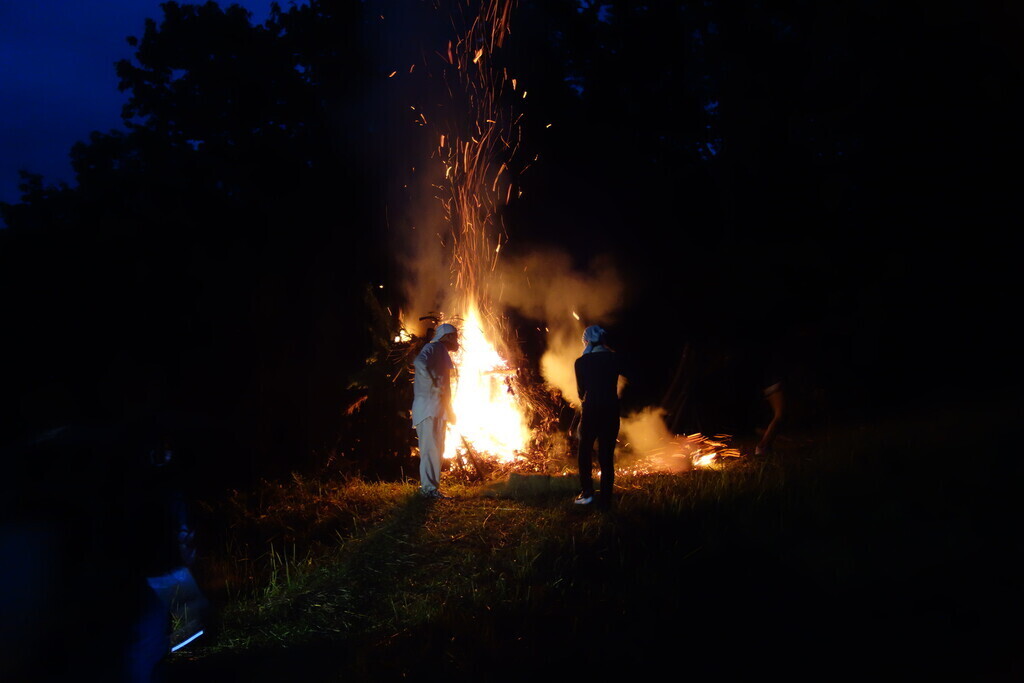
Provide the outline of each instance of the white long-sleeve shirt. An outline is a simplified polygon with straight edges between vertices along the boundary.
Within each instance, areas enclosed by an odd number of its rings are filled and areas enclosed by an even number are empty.
[[[441,342],[432,342],[425,345],[414,361],[414,396],[412,408],[412,422],[415,427],[429,417],[449,418],[451,391],[451,372],[454,366],[447,348]]]

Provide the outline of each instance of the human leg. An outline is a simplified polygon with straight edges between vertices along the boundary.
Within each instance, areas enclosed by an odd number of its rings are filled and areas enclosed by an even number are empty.
[[[578,455],[578,466],[581,489],[581,498],[587,498],[592,497],[594,492],[592,475],[593,451],[596,435],[591,421],[585,415],[582,420],[579,432]]]
[[[432,417],[426,419],[417,426],[417,430],[419,445],[421,492],[427,494],[437,491],[440,487],[441,459],[444,452],[446,423],[443,419]]]
[[[780,424],[784,415],[784,393],[781,383],[777,383],[764,390],[765,397],[772,411],[772,418],[755,449],[755,455],[761,455],[770,453]]]
[[[150,586],[140,581],[138,587],[138,612],[130,629],[130,641],[123,656],[121,680],[130,683],[142,682],[151,683],[163,679],[161,672],[161,664],[170,647],[169,637],[170,615],[168,608]]]
[[[607,419],[602,423],[600,432],[598,436],[598,458],[601,470],[601,480],[599,505],[605,508],[610,507],[612,500],[615,474],[614,463],[614,452],[620,425],[619,419],[617,415]]]

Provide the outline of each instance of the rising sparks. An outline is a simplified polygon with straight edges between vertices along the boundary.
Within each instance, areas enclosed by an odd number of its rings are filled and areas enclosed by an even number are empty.
[[[484,0],[476,17],[453,16],[453,26],[465,22],[464,34],[448,42],[442,55],[442,75],[453,103],[445,103],[444,110],[458,113],[453,118],[430,120],[419,111],[419,125],[434,128],[433,139],[439,141],[433,156],[441,165],[444,181],[436,186],[450,231],[449,264],[451,288],[442,304],[446,318],[460,328],[460,351],[456,353],[457,383],[452,395],[457,422],[449,428],[445,457],[453,457],[459,448],[470,448],[502,460],[515,459],[530,439],[528,408],[515,390],[515,373],[508,361],[511,349],[502,334],[503,323],[492,288],[503,228],[500,207],[512,200],[514,180],[512,164],[519,147],[519,117],[500,101],[509,77],[505,69],[496,66],[508,31],[513,0]]]
[[[531,442],[531,419],[540,414],[526,398],[510,359],[518,359],[518,348],[507,331],[498,299],[501,283],[496,280],[496,263],[507,237],[501,210],[522,193],[516,178],[538,158],[520,160],[523,113],[518,110],[527,96],[527,89],[501,65],[503,43],[510,33],[509,22],[514,0],[482,0],[476,17],[453,16],[453,25],[465,25],[465,31],[436,53],[446,93],[453,101],[426,108],[431,117],[411,106],[417,124],[430,130],[429,140],[438,141],[432,155],[443,178],[434,185],[448,228],[437,235],[448,256],[448,290],[437,310],[444,310],[443,320],[455,323],[460,331],[460,349],[455,355],[457,382],[452,394],[456,422],[449,427],[445,457],[452,458],[465,451],[508,462],[518,460]],[[652,470],[655,462],[685,463],[685,469],[709,466],[732,454],[725,441],[693,435],[678,437],[660,446],[660,452],[647,454]],[[574,309],[571,315],[578,321],[582,320]]]

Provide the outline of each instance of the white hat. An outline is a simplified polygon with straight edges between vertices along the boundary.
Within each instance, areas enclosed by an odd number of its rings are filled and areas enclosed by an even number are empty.
[[[583,340],[586,344],[584,355],[594,352],[599,346],[603,346],[605,330],[597,325],[593,325],[586,328],[583,334]]]
[[[437,326],[431,342],[437,342],[447,334],[457,334],[457,329],[453,325],[446,323]]]
[[[583,337],[583,341],[589,344],[599,343],[605,334],[605,330],[597,325],[591,325],[584,330]]]

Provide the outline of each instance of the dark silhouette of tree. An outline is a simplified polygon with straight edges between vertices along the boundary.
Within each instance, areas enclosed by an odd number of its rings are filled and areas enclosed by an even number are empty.
[[[364,180],[365,150],[353,144],[361,124],[359,99],[367,77],[358,36],[361,10],[358,2],[316,2],[284,12],[275,7],[265,25],[253,26],[243,8],[166,3],[162,21],[148,20],[141,38],[129,38],[137,53],[116,65],[122,88],[130,94],[123,115],[125,129],[93,134],[71,150],[76,187],[47,187],[39,177],[25,177],[22,203],[0,207],[9,228],[3,236],[6,314],[16,332],[8,360],[18,369],[6,391],[16,430],[72,419],[117,418],[136,411],[171,410],[217,415],[256,457],[295,466],[311,451],[329,449],[347,374],[361,363],[369,343],[366,327],[358,322],[363,284],[386,274],[373,223],[378,209]]]
[[[999,249],[998,226],[1021,214],[1007,185],[1024,143],[1017,123],[1024,103],[1019,53],[1006,33],[1013,11],[991,4],[933,4],[703,2],[604,2],[521,2],[519,26],[548,36],[521,46],[515,71],[531,91],[534,134],[541,158],[523,178],[526,200],[512,207],[512,223],[541,242],[556,234],[585,262],[590,253],[613,252],[626,272],[630,299],[621,321],[626,345],[641,349],[650,344],[714,346],[727,339],[733,356],[795,334],[817,354],[816,380],[831,387],[832,399],[852,409],[921,401],[950,378],[941,368],[952,358],[994,359],[961,325],[951,334],[940,322],[960,287],[974,305],[997,317],[1007,266]],[[1006,368],[969,375],[990,378]],[[875,396],[878,385],[892,389]]]
[[[531,93],[523,106],[522,199],[507,206],[508,254],[546,240],[566,246],[584,263],[595,253],[614,252],[630,284],[621,340],[641,349],[652,335],[709,347],[726,338],[751,347],[795,327],[815,348],[852,404],[865,403],[864,377],[887,380],[909,362],[921,381],[950,349],[919,330],[932,329],[956,287],[943,273],[969,273],[969,291],[990,307],[1003,282],[985,259],[1010,254],[990,228],[1015,216],[1012,167],[1021,149],[1020,55],[995,4],[884,5],[855,2],[660,2],[520,0],[501,61]],[[116,414],[153,404],[228,414],[250,449],[281,461],[331,447],[347,379],[376,345],[363,296],[367,284],[389,284],[385,197],[410,139],[384,89],[379,40],[389,27],[370,2],[317,0],[273,9],[266,24],[254,26],[241,8],[165,3],[161,21],[147,21],[133,60],[116,65],[128,98],[122,130],[95,134],[71,150],[77,185],[52,187],[26,174],[21,203],[0,206],[9,228],[0,234],[3,315],[11,324],[6,410],[20,426],[77,415]],[[958,242],[934,227],[952,219],[960,226],[985,226]],[[961,332],[958,351],[972,345]]]

